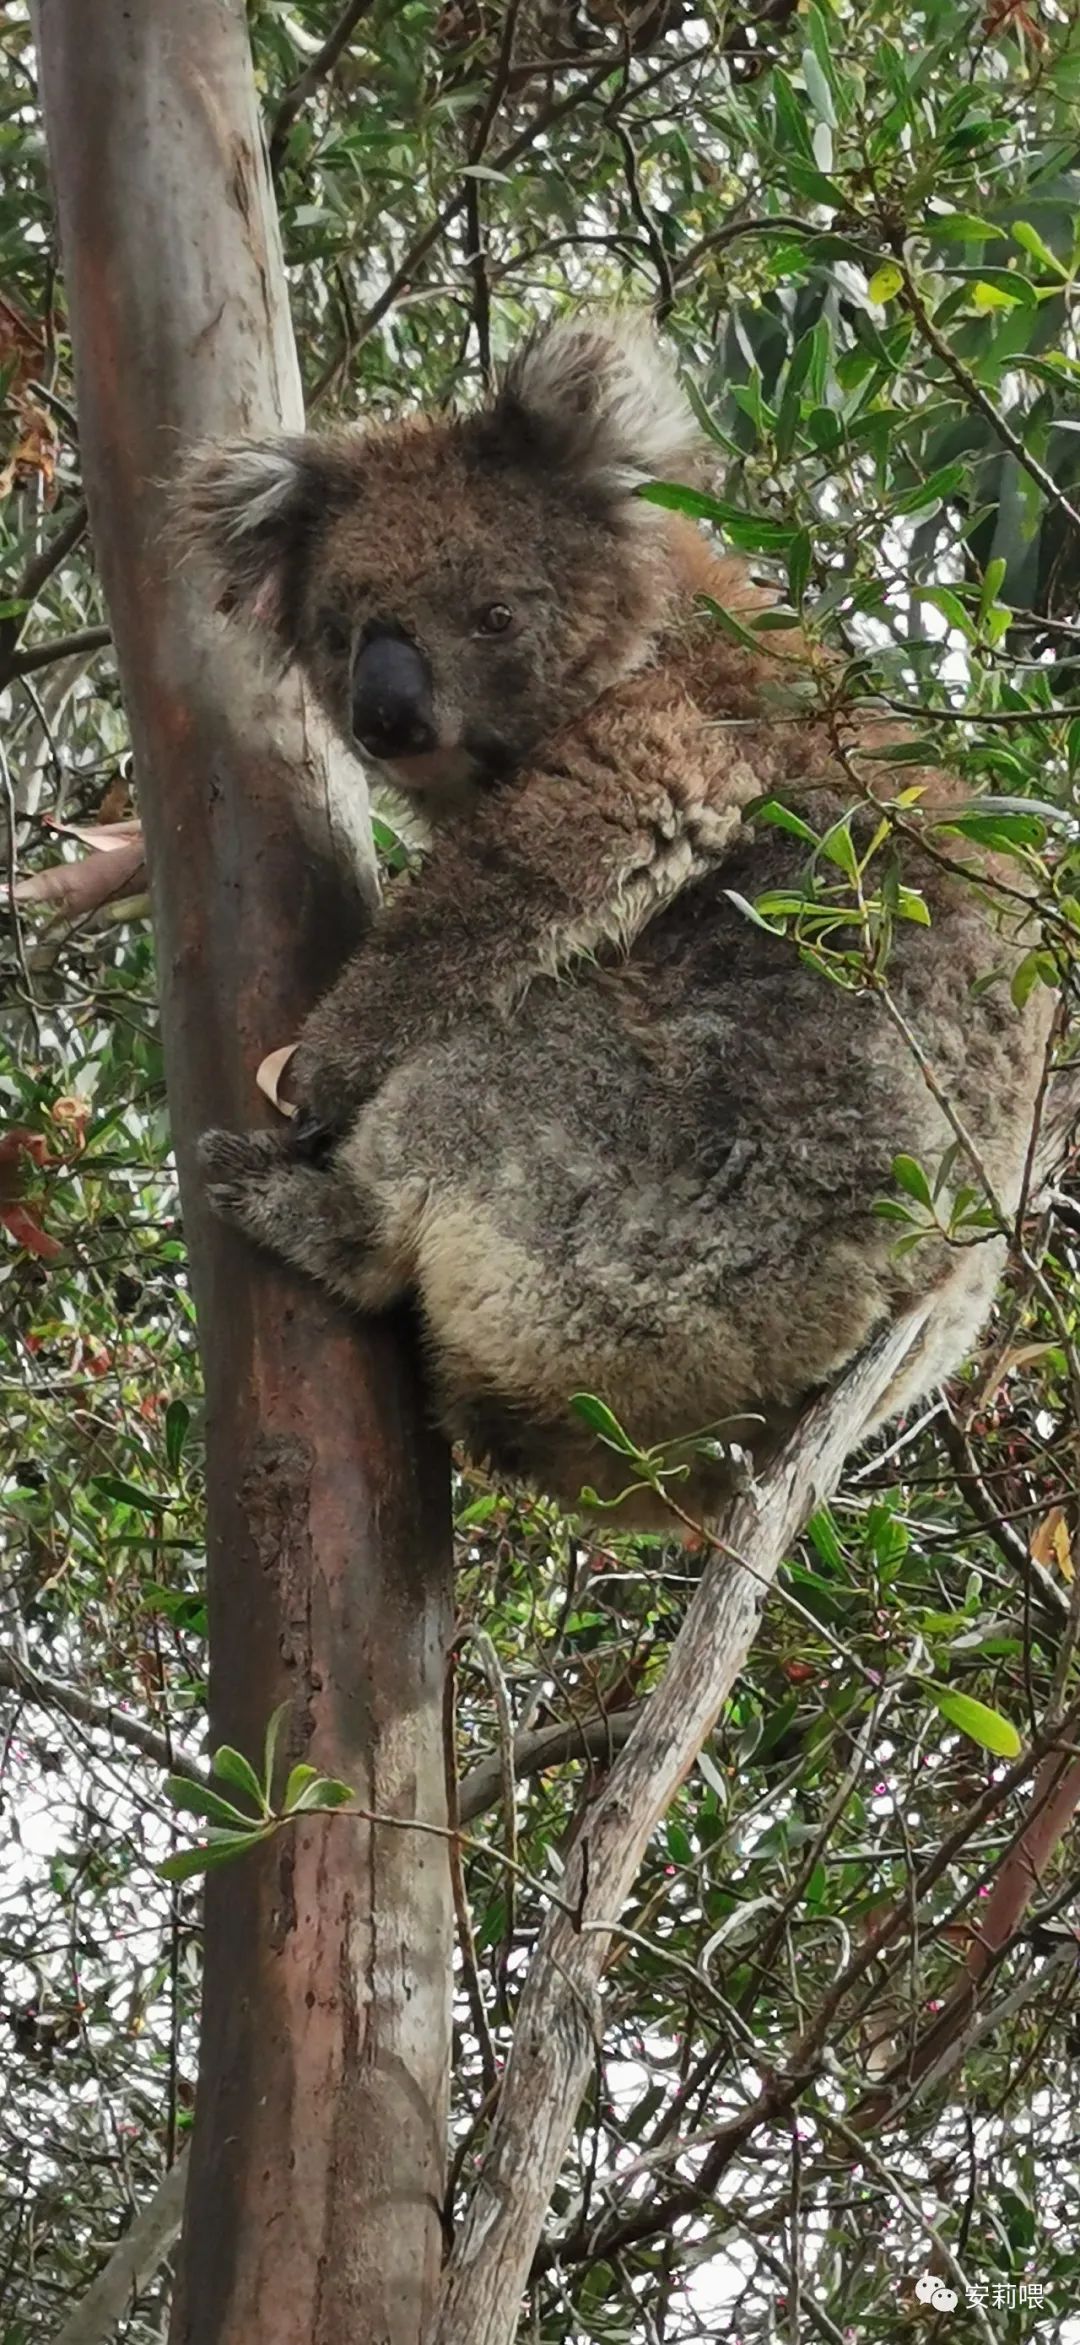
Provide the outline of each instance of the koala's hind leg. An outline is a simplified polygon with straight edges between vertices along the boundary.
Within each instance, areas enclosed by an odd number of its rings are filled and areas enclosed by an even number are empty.
[[[295,1266],[338,1295],[367,1309],[385,1307],[400,1286],[380,1250],[361,1190],[343,1174],[333,1154],[316,1163],[297,1156],[287,1139],[272,1133],[235,1134],[219,1130],[207,1133],[199,1143],[198,1155],[213,1210],[242,1229],[249,1238]]]

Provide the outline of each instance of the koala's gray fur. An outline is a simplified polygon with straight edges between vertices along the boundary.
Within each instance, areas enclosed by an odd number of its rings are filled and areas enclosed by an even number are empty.
[[[420,880],[397,886],[370,936],[302,1031],[293,1089],[333,1139],[317,1158],[274,1133],[209,1136],[203,1155],[215,1202],[254,1236],[366,1311],[413,1295],[422,1314],[438,1411],[452,1436],[573,1505],[585,1483],[611,1496],[627,1477],[567,1405],[579,1389],[599,1394],[643,1445],[714,1426],[761,1452],[909,1299],[936,1291],[929,1336],[887,1409],[910,1401],[961,1361],[990,1305],[1005,1242],[925,1243],[898,1261],[894,1228],[873,1213],[901,1150],[933,1169],[956,1135],[901,1030],[906,1021],[1007,1214],[1020,1199],[1052,1005],[1040,987],[1016,1010],[1007,978],[1031,939],[1023,904],[1004,912],[984,884],[918,859],[931,928],[898,920],[886,973],[892,1002],[832,985],[733,902],[801,883],[807,848],[746,810],[773,791],[822,829],[846,798],[823,726],[768,714],[761,684],[791,673],[766,647],[742,650],[694,610],[697,593],[751,614],[761,597],[686,524],[633,496],[641,479],[686,477],[695,439],[689,408],[644,327],[579,320],[532,342],[482,415],[414,420],[377,432],[205,451],[187,482],[191,532],[215,561],[228,603],[300,662],[347,739],[360,647],[387,634],[419,649],[433,713],[430,745],[390,770],[423,803],[436,835]],[[691,1511],[715,1512],[724,1468],[701,1458],[679,1493]]]

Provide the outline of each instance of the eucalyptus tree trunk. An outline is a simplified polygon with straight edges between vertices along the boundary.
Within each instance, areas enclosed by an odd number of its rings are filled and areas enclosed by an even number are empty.
[[[86,492],[134,743],[149,851],[169,1093],[208,1393],[211,1736],[257,1755],[270,1711],[291,1696],[290,1750],[351,1783],[363,1808],[438,1825],[445,1821],[440,1690],[450,1620],[446,1459],[424,1427],[410,1347],[402,1327],[356,1326],[206,1218],[190,1151],[202,1127],[257,1118],[253,1071],[266,1051],[285,1040],[354,937],[374,883],[360,773],[334,753],[296,689],[259,676],[206,612],[204,589],[174,560],[165,485],[192,438],[299,424],[302,400],[240,0],[39,0],[37,38],[75,357]],[[198,2107],[172,2339],[187,2345],[420,2345],[438,2289],[448,2056],[451,1909],[444,1843],[436,1835],[315,1816],[208,1878],[206,1976]]]

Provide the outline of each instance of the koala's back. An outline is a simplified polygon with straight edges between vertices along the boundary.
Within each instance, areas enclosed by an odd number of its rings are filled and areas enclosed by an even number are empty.
[[[957,1249],[931,1239],[898,1262],[895,1227],[874,1213],[901,1150],[934,1169],[956,1135],[883,1001],[839,988],[751,923],[731,899],[797,883],[803,855],[783,833],[761,829],[650,923],[628,959],[535,982],[512,1016],[478,1015],[402,1064],[360,1120],[345,1150],[365,1196],[378,1199],[394,1261],[420,1300],[442,1413],[471,1450],[573,1502],[586,1481],[611,1496],[626,1479],[617,1457],[606,1462],[566,1408],[572,1390],[599,1393],[639,1443],[662,1442],[714,1424],[761,1452],[909,1296],[940,1288],[929,1344],[909,1381],[924,1390],[964,1355],[988,1310],[1004,1254],[997,1236]],[[1019,1197],[1049,1006],[1040,996],[1018,1014],[1007,989],[1018,946],[997,933],[972,884],[931,878],[932,930],[898,927],[889,986],[1007,1211]],[[704,1462],[685,1489],[687,1504],[707,1513],[723,1495],[724,1471]],[[971,992],[999,964],[999,983]]]

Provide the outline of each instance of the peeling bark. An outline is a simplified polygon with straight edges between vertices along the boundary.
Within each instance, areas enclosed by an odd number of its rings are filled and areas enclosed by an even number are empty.
[[[208,1220],[190,1162],[194,1137],[210,1122],[252,1123],[260,1112],[253,1072],[266,1051],[286,1039],[353,939],[373,879],[359,771],[336,754],[293,687],[270,682],[225,637],[170,547],[165,488],[181,448],[196,437],[300,423],[299,382],[255,102],[242,0],[97,0],[90,32],[83,0],[39,0],[39,54],[74,344],[88,504],[135,748],[153,898],[170,1104],[207,1379],[212,1736],[257,1754],[271,1709],[291,1695],[290,1751],[349,1781],[365,1808],[444,1822],[440,1691],[450,1619],[447,1474],[441,1445],[425,1430],[410,1341],[402,1325],[357,1326]],[[420,2345],[438,2282],[449,2035],[451,1912],[445,1847],[438,1838],[317,1816],[209,1879],[200,2086],[173,2345]]]

